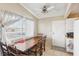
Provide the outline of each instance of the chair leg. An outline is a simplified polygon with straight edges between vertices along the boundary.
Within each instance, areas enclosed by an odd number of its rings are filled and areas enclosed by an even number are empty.
[[[3,53],[3,56],[5,56],[5,53]]]
[[[42,44],[41,42],[40,49],[40,57],[43,53],[42,52]]]
[[[44,52],[45,50],[45,43],[44,45]]]
[[[36,57],[37,55],[37,45],[35,48],[35,52],[34,53]]]
[[[28,51],[28,57],[29,55],[29,49]]]
[[[37,51],[35,51],[35,56],[37,56]]]

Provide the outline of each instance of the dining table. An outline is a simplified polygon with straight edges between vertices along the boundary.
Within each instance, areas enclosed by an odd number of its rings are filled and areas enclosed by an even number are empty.
[[[33,37],[26,39],[23,40],[23,39],[19,41],[14,43],[15,44],[9,45],[8,44],[8,48],[12,50],[15,50],[15,46],[16,48],[19,52],[24,53],[28,52],[30,50],[40,42],[41,43],[41,47],[42,49],[42,43],[41,42],[42,40],[41,39],[43,38],[36,36],[34,37]],[[42,54],[42,50],[41,48],[40,51],[41,56]]]

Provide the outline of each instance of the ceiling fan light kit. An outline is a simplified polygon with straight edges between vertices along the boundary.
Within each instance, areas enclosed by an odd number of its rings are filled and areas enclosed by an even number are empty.
[[[42,9],[42,13],[45,13],[43,14],[47,13],[54,8],[56,8],[54,6],[44,5]]]
[[[47,13],[48,11],[47,12],[47,7],[45,5],[42,10],[43,13]]]

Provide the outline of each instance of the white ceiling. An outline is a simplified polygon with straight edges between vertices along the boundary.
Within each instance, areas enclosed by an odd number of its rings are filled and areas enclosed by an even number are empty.
[[[52,17],[60,16],[64,16],[67,8],[67,5],[69,4],[65,3],[22,3],[21,5],[26,9],[30,10],[28,11],[30,12],[35,16],[39,18],[43,18]],[[49,13],[45,13],[45,14],[41,12],[41,8],[46,4],[50,6],[50,7],[52,6],[55,7],[51,10],[47,12]]]

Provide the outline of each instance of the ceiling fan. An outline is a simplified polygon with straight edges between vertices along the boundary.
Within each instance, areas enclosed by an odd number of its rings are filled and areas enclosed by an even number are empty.
[[[43,7],[39,9],[36,9],[42,12],[43,13],[47,13],[55,8],[55,7],[48,4],[44,4],[46,5],[43,5]]]
[[[54,6],[49,6],[49,7],[46,5],[44,5],[42,9],[43,14],[44,13],[48,12],[54,8]]]

